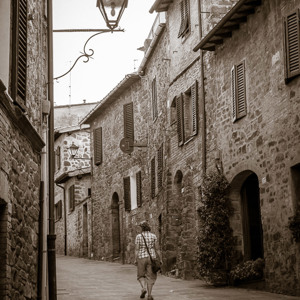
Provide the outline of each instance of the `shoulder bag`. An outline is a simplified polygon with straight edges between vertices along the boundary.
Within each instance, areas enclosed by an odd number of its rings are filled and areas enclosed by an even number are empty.
[[[152,269],[153,273],[157,273],[160,269],[161,271],[161,264],[159,259],[157,258],[152,258],[152,257],[150,253],[149,249],[147,245],[146,240],[143,234],[141,234],[144,240],[146,248],[150,258],[151,262]]]

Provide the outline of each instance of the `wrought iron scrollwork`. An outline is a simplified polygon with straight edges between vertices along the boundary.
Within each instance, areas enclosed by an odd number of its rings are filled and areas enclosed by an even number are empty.
[[[116,30],[104,29],[95,30],[89,29],[69,29],[65,30],[55,30],[52,32],[87,32],[96,31],[98,32],[89,37],[85,43],[83,48],[83,52],[75,61],[69,70],[63,74],[59,76],[52,78],[55,80],[59,79],[70,73],[73,69],[77,63],[81,58],[85,58],[86,59],[82,61],[85,63],[87,63],[92,57],[94,53],[94,50],[90,48],[90,49],[87,50],[86,47],[89,41],[94,37],[103,33],[109,32],[113,33],[114,32],[124,32],[124,29],[114,29]]]

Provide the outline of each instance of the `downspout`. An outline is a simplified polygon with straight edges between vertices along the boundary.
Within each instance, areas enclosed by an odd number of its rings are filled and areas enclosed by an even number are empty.
[[[206,164],[207,164],[206,155],[207,150],[206,147],[206,131],[207,133],[206,125],[206,121],[205,100],[205,96],[204,75],[204,67],[203,50],[200,49],[200,65],[201,71],[200,75],[201,85],[201,97],[202,101],[201,102],[202,122],[202,127],[201,125],[202,131],[202,174],[203,176],[206,172],[207,167]],[[199,30],[199,34],[200,40],[201,40],[203,36],[202,27],[202,22],[201,9],[202,5],[201,4],[201,0],[198,0],[198,6]]]
[[[49,300],[57,300],[56,269],[56,262],[55,243],[56,237],[55,233],[54,214],[54,110],[53,75],[53,11],[52,0],[47,0],[47,11],[48,15],[47,19],[48,47],[48,98],[50,102],[50,110],[48,126],[48,133],[49,141],[48,145],[49,163],[49,225],[49,231],[47,239],[48,245],[48,272],[49,294]]]
[[[65,187],[60,185],[57,182],[56,184],[57,186],[63,189],[63,195],[64,211],[64,254],[66,257],[67,253],[67,228],[66,211],[66,191]]]

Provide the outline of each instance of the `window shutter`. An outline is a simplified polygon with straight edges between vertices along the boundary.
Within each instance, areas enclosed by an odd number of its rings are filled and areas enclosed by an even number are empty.
[[[136,177],[137,193],[137,205],[139,208],[142,204],[142,186],[141,171],[140,171],[136,173]]]
[[[154,78],[152,82],[152,104],[153,116],[153,120],[155,120],[158,116],[157,98],[157,91],[156,78]]]
[[[155,173],[155,159],[154,157],[151,161],[151,197],[154,198],[155,196],[155,182],[156,178]]]
[[[61,166],[61,148],[59,145],[56,150],[56,166],[57,170],[60,170]]]
[[[179,146],[183,145],[184,141],[184,123],[183,106],[183,97],[182,95],[176,98],[177,123],[177,124],[178,142]]]
[[[178,38],[181,37],[183,37],[189,30],[189,4],[188,0],[182,0],[184,1],[180,2],[181,21],[180,30],[179,28]]]
[[[103,156],[102,149],[102,127],[101,127],[94,129],[93,133],[94,139],[94,161],[95,165],[100,165],[102,162],[102,154]]]
[[[191,92],[192,110],[192,136],[193,136],[197,135],[198,131],[198,101],[197,84],[197,80],[191,88]]]
[[[290,78],[300,74],[300,41],[299,14],[299,10],[296,10],[285,18],[285,37],[286,59],[286,71],[287,73],[285,77]]]
[[[75,187],[73,184],[71,187],[70,185],[69,192],[69,210],[70,212],[74,210],[75,202]]]
[[[133,107],[133,102],[126,104],[123,106],[124,124],[124,137],[129,139],[134,140],[134,124]]]
[[[163,185],[163,146],[162,144],[158,151],[157,168],[158,185],[158,189],[161,189]]]
[[[245,73],[245,63],[243,60],[243,62],[235,66],[232,70],[232,91],[233,113],[233,119],[234,121],[241,118],[246,115],[246,94]]]
[[[130,211],[131,209],[131,204],[130,187],[130,177],[127,177],[123,179],[124,185],[124,201],[125,209],[126,211]]]
[[[26,99],[27,60],[27,0],[13,0],[14,6],[14,18],[13,41],[14,45],[13,50],[12,79],[12,95],[14,99],[23,106],[25,105]]]

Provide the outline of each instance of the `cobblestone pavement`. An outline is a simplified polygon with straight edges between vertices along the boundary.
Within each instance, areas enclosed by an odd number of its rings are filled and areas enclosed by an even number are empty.
[[[140,287],[136,277],[136,267],[132,265],[124,265],[117,263],[102,262],[93,260],[64,256],[57,256],[57,300],[116,300],[120,299],[125,300],[139,300]],[[207,286],[203,281],[197,280],[188,281],[184,280],[171,278],[159,275],[153,290],[153,294],[154,300],[215,300],[220,299],[227,300],[242,300],[246,299],[265,300],[274,300],[278,299],[295,300],[300,298],[258,291],[239,288],[232,288],[226,287],[218,288]]]

